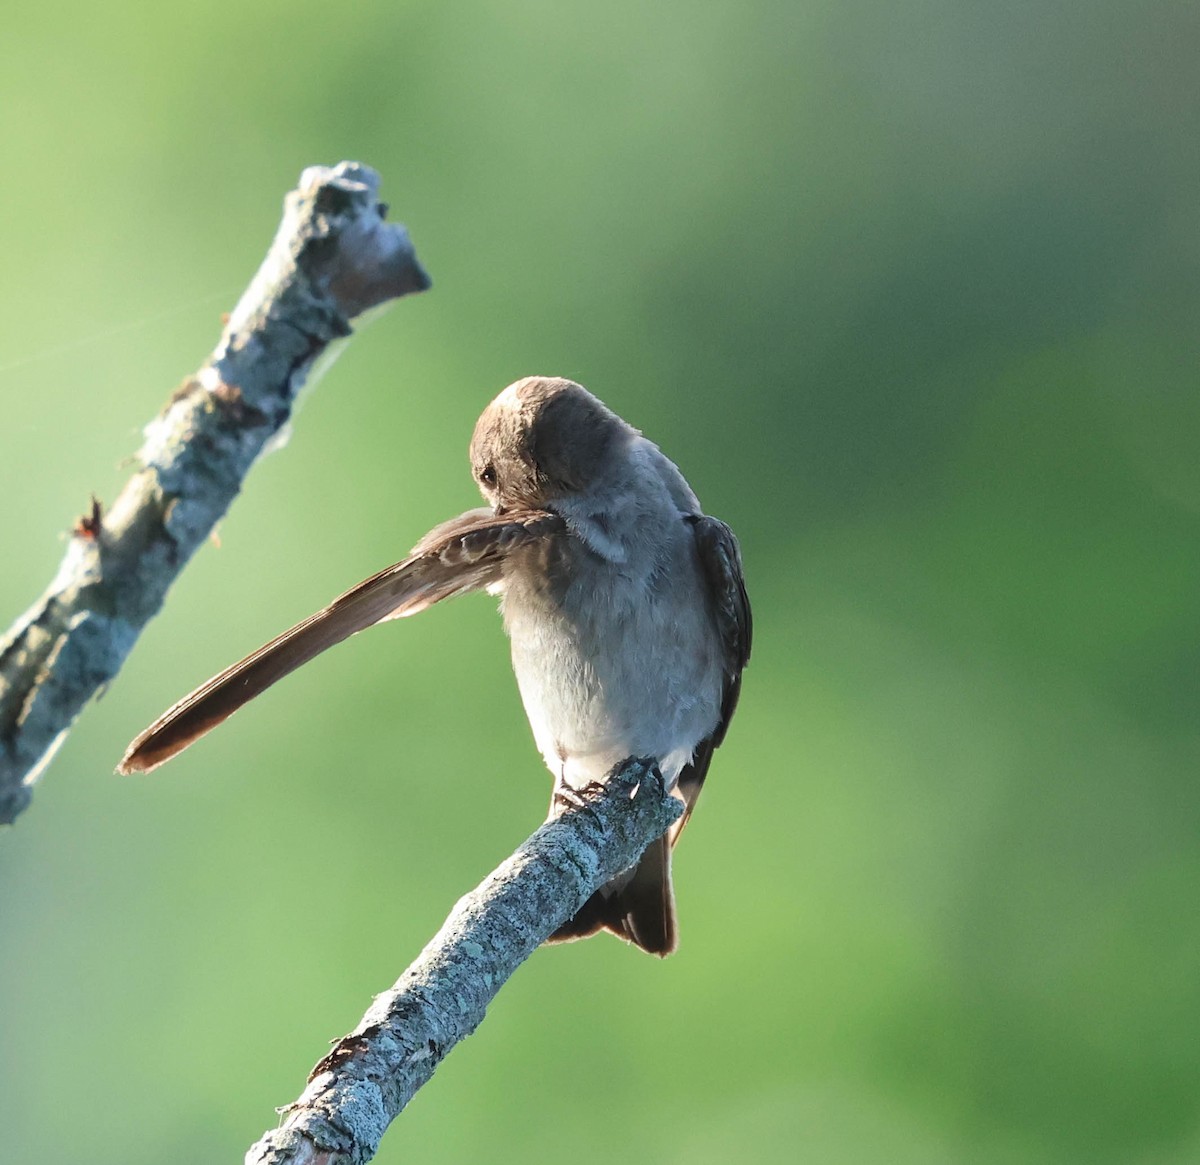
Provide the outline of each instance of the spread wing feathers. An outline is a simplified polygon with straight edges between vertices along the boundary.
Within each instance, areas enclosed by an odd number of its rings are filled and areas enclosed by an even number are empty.
[[[714,751],[723,741],[740,696],[741,674],[750,659],[752,639],[752,614],[746,590],[739,545],[731,529],[721,521],[704,515],[692,515],[687,519],[693,527],[698,553],[720,638],[723,660],[724,686],[720,719],[712,734],[697,746],[691,762],[681,771],[676,788],[685,805],[684,815],[670,828],[670,842],[674,845],[690,817],[701,791]]]
[[[562,518],[540,510],[500,517],[488,508],[468,512],[435,528],[421,540],[408,558],[368,578],[319,611],[212,678],[174,705],[131,743],[117,770],[123,773],[149,771],[173,757],[278,680],[332,646],[374,623],[414,614],[446,598],[487,586],[499,579],[503,559],[515,546],[528,544],[563,528]]]

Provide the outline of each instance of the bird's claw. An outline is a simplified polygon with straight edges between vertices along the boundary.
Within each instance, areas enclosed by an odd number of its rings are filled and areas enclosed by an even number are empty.
[[[557,785],[552,795],[552,808],[560,813],[569,809],[583,810],[589,813],[599,822],[600,816],[588,797],[602,794],[606,788],[604,782],[593,780],[577,788],[561,783]]]

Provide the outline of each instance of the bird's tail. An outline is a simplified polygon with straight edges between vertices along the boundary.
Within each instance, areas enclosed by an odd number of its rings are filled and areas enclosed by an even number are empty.
[[[665,836],[651,844],[637,863],[598,889],[583,905],[578,912],[550,937],[551,942],[568,941],[589,936],[601,930],[608,930],[649,953],[664,957],[675,950],[677,943],[676,923],[670,864],[670,844]]]

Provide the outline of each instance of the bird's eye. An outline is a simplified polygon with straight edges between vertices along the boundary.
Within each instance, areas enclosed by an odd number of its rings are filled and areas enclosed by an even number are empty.
[[[495,486],[497,479],[495,468],[489,464],[479,473],[479,478],[482,483],[490,487]]]

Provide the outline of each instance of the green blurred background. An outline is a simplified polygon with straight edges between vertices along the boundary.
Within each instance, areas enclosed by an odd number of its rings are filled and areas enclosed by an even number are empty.
[[[452,904],[540,821],[550,787],[521,712],[493,602],[476,596],[359,638],[296,675],[164,773],[132,780],[111,775],[126,741],[188,688],[406,550],[432,523],[477,503],[464,454],[476,413],[506,382],[535,371],[579,378],[680,462],[707,507],[741,534],[758,635],[740,711],[677,861],[682,950],[661,964],[606,938],[537,953],[385,1138],[380,1162],[943,1163],[1200,1162],[1200,486],[1197,322],[1200,305],[1200,8],[1188,3],[763,0],[317,4],[23,5],[6,12],[0,59],[3,309],[0,313],[0,624],[45,587],[90,492],[113,499],[144,422],[205,355],[274,231],[281,197],[306,164],[356,158],[380,169],[393,216],[407,223],[436,285],[365,328],[301,409],[289,448],[259,465],[213,545],[201,550],[103,702],[88,709],[0,850],[0,1133],[6,1161],[138,1165],[239,1160],[325,1049],[418,952]]]

